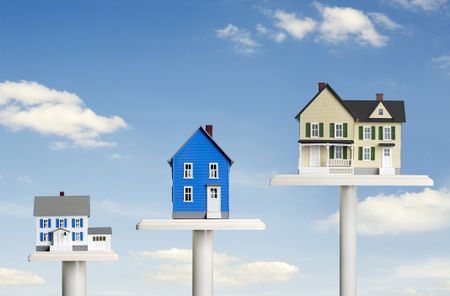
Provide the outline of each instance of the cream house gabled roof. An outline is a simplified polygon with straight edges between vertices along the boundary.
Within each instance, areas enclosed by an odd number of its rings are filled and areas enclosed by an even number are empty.
[[[295,117],[298,120],[300,120],[300,116],[319,95],[326,89],[331,92],[338,102],[341,103],[344,108],[356,121],[363,122],[406,122],[404,102],[400,100],[384,100],[380,101],[376,100],[344,100],[333,90],[329,84],[326,84],[308,103]],[[376,117],[371,116],[377,109],[381,102],[382,104],[389,114],[389,117]]]

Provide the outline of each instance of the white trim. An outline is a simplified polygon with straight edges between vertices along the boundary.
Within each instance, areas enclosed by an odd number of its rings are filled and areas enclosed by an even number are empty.
[[[191,162],[185,162],[183,165],[183,179],[193,179],[193,163]],[[190,165],[190,169],[185,168],[187,167],[185,166]],[[189,174],[186,173],[189,172],[190,172],[190,175],[191,176],[187,176],[185,175],[189,175]]]
[[[219,179],[219,166],[217,162],[211,162],[213,163],[209,163],[209,179]],[[216,166],[215,173],[216,171],[216,176],[214,177],[212,173],[213,171],[212,166],[214,165]]]
[[[184,186],[183,189],[183,202],[193,202],[193,186]],[[186,199],[186,195],[189,194],[189,193],[186,192],[186,189],[190,189],[190,195],[190,200],[188,200]]]
[[[383,126],[383,140],[392,140],[392,130],[391,126]],[[386,131],[389,130],[389,138],[386,137]]]
[[[337,138],[344,138],[344,124],[342,123],[335,123],[334,126],[334,137]],[[338,136],[337,133],[337,126],[339,125],[341,126],[341,130],[342,136]]]
[[[320,124],[317,122],[311,122],[310,125],[310,134],[311,138],[320,138]],[[313,125],[317,125],[317,136],[314,136],[313,133]]]
[[[362,160],[365,161],[371,161],[371,147],[363,147]],[[369,159],[365,159],[365,150],[367,149],[369,150],[369,154],[367,155],[369,155]]]
[[[372,126],[363,126],[363,140],[372,140]],[[366,136],[366,128],[369,128],[369,136],[367,139]]]
[[[345,147],[338,145],[334,145],[334,159],[338,159],[343,160],[344,151],[343,148]],[[341,156],[339,159],[337,156],[337,150],[338,146],[341,150]]]

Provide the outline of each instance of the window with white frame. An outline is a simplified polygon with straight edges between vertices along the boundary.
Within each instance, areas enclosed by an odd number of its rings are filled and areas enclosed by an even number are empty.
[[[311,137],[319,137],[319,123],[311,123]]]
[[[184,202],[192,202],[193,200],[193,187],[191,186],[184,186]]]
[[[370,161],[371,159],[371,148],[369,147],[364,147],[363,150],[363,160],[366,161]]]
[[[343,136],[343,124],[341,123],[336,123],[335,126],[335,137],[338,138],[342,138]]]
[[[43,237],[42,235],[43,238],[43,241],[48,241],[48,233],[43,233]]]
[[[184,163],[184,173],[183,178],[188,179],[192,179],[193,177],[193,164],[191,163]]]
[[[371,138],[371,127],[369,126],[364,126],[364,134],[363,132],[364,138],[362,139],[366,140],[370,140]]]
[[[48,228],[49,226],[49,219],[43,219],[43,228]]]
[[[334,149],[335,153],[335,159],[343,159],[343,146],[335,146],[335,151]]]
[[[61,228],[65,227],[65,225],[64,220],[65,222],[64,218],[60,218],[59,221],[59,227]]]
[[[75,220],[75,227],[78,228],[80,227],[81,223],[79,218],[78,218],[76,219]]]
[[[383,138],[385,140],[391,140],[391,128],[390,126],[388,127],[384,127]]]
[[[209,178],[212,179],[217,179],[218,177],[218,163],[209,163]]]
[[[379,108],[378,111],[378,115],[382,116],[384,114],[384,110],[381,108]]]

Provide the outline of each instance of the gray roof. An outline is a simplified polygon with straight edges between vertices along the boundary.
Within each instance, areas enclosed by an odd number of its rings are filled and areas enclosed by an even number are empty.
[[[34,216],[90,216],[90,196],[36,196],[34,204]]]
[[[88,234],[96,235],[105,234],[112,234],[112,228],[110,227],[92,227],[88,228]]]

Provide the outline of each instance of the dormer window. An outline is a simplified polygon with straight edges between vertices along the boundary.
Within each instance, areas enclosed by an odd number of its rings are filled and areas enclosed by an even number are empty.
[[[193,164],[191,163],[184,163],[184,173],[183,175],[184,179],[192,179],[193,177]]]
[[[212,179],[217,179],[218,177],[218,163],[209,163],[209,178]]]
[[[379,108],[378,111],[378,115],[382,116],[384,114],[384,110],[381,108]]]

